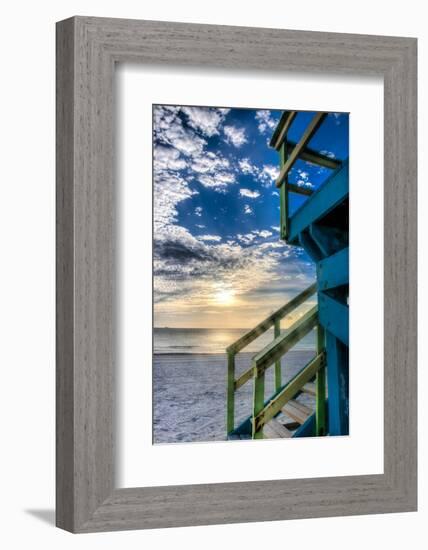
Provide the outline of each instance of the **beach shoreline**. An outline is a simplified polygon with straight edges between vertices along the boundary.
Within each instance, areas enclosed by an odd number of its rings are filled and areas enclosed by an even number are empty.
[[[153,355],[153,444],[164,443],[219,441],[226,441],[226,391],[227,357],[226,353],[162,353]],[[283,382],[292,377],[314,356],[314,350],[291,350],[282,359]],[[251,381],[238,390],[235,399],[235,416],[237,425],[250,415],[252,402],[252,385]],[[236,355],[236,377],[250,367],[253,352],[243,352]],[[273,367],[266,372],[266,398],[274,393]]]

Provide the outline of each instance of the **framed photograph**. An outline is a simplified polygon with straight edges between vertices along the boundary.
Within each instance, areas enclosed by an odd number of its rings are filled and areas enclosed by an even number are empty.
[[[410,511],[417,507],[416,298],[416,40],[412,38],[356,35],[129,20],[75,17],[57,23],[57,526],[73,532],[86,532]]]

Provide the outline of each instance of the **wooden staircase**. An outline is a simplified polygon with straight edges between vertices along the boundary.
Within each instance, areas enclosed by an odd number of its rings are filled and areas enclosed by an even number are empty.
[[[285,110],[271,140],[271,146],[278,150],[280,158],[280,173],[276,182],[280,195],[280,237],[289,244],[302,247],[316,264],[317,282],[283,306],[228,348],[227,431],[229,439],[254,438],[300,437],[330,435],[347,435],[349,431],[349,268],[349,162],[333,159],[308,148],[308,144],[325,120],[327,113],[316,113],[297,144],[287,142],[287,133],[297,113]],[[317,331],[317,348],[315,357],[284,386],[281,382],[281,358],[315,327]],[[333,171],[322,185],[315,191],[288,182],[289,172],[299,158]],[[252,358],[251,367],[235,380],[235,355],[272,326],[274,327],[274,340]],[[239,427],[234,427],[234,402],[236,390],[252,379],[254,384],[252,413]],[[280,321],[316,293],[319,304],[309,310],[285,333],[281,334]],[[275,367],[275,394],[265,401],[265,372],[271,367]],[[298,193],[306,197],[305,201],[291,217],[289,213],[289,193]],[[315,396],[315,411],[297,400],[302,393]]]
[[[287,332],[281,333],[280,322],[315,294],[317,289],[316,284],[313,284],[227,348],[228,360],[227,425],[228,439],[245,439],[249,437],[256,439],[267,437],[292,437],[299,436],[304,427],[309,423],[314,424],[318,435],[324,435],[326,428],[325,369],[324,331],[318,320],[318,306],[312,307],[293,324]],[[282,384],[281,358],[306,335],[315,328],[317,332],[317,353],[287,384]],[[274,326],[274,340],[251,358],[251,366],[236,378],[235,373],[235,356],[257,338]],[[235,392],[249,381],[253,381],[253,412],[238,428],[234,427],[234,408]],[[275,393],[265,401],[265,373],[270,367],[275,367]],[[316,397],[315,411],[296,400],[302,392]]]

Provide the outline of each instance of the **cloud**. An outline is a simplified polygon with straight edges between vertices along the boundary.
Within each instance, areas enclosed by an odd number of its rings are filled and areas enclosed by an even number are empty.
[[[260,197],[260,193],[257,191],[252,191],[248,189],[244,188],[240,188],[239,192],[241,196],[254,199]]]
[[[261,134],[265,133],[269,130],[273,130],[277,124],[277,120],[273,118],[270,110],[257,110],[255,116],[256,121],[257,119],[258,125],[258,129]]]
[[[223,131],[226,138],[226,142],[230,143],[239,148],[245,143],[247,142],[246,134],[244,128],[239,128],[232,126],[224,126]]]
[[[299,186],[310,188],[310,189],[315,187],[314,186],[309,180],[309,173],[299,168],[298,170],[297,168],[297,175],[298,173],[296,184]]]
[[[262,239],[266,239],[272,236],[273,234],[270,230],[265,229],[263,230],[253,230],[246,234],[240,234],[238,233],[236,237],[238,241],[245,245],[250,245],[254,244],[256,240],[260,238]],[[261,246],[266,247],[266,246],[274,248],[278,246],[284,246],[280,243],[269,243],[267,244],[265,243]]]
[[[222,237],[218,235],[204,235],[196,237],[200,240],[205,241],[209,241],[220,242],[222,239]]]
[[[252,164],[248,158],[244,158],[240,160],[239,159],[238,163],[240,171],[244,174],[247,174],[254,175],[258,173],[258,171],[257,167],[253,164]]]
[[[240,174],[251,176],[258,182],[270,184],[278,169],[269,165],[257,167],[247,158],[233,160],[225,157],[218,151],[212,151],[210,137],[224,135],[225,139],[235,147],[241,147],[247,140],[246,129],[223,125],[228,110],[155,106],[154,111],[154,256],[153,263],[156,315],[171,315],[171,311],[181,311],[187,307],[189,311],[201,310],[206,311],[213,298],[213,288],[219,283],[233,289],[237,297],[277,284],[284,285],[283,259],[296,256],[298,252],[281,242],[273,242],[273,228],[256,230],[246,234],[223,236],[209,233],[209,229],[202,223],[192,225],[192,231],[205,230],[205,234],[198,236],[193,235],[191,230],[179,224],[179,205],[188,200],[188,212],[194,214],[193,221],[205,222],[201,218],[206,215],[201,205],[195,207],[191,199],[198,194],[199,185],[217,192],[226,192],[231,185],[235,184]],[[239,190],[239,196],[247,198],[241,205],[247,215],[254,211],[247,202],[260,196],[260,191],[244,188]],[[248,224],[250,217],[243,223]]]
[[[154,136],[156,141],[165,145],[170,145],[186,156],[200,156],[206,144],[206,140],[199,136],[192,130],[184,128],[181,118],[179,116],[180,108],[165,106],[155,106],[154,111]]]
[[[166,227],[176,222],[178,213],[176,208],[179,203],[199,193],[190,189],[186,181],[180,175],[164,170],[162,170],[154,173],[154,225],[155,231],[161,231]]]
[[[224,169],[229,167],[230,165],[229,161],[221,156],[212,152],[205,153],[206,154],[196,158],[191,165],[191,170],[200,173],[212,173],[220,169]]]
[[[191,166],[191,170],[197,174],[197,179],[204,187],[212,189],[219,192],[225,192],[228,185],[235,183],[236,179],[234,173],[225,170],[229,169],[230,164],[228,160],[220,155],[212,152],[208,152],[194,160]]]
[[[335,154],[332,152],[327,150],[323,150],[319,152],[321,153],[319,154],[321,154],[333,159],[335,158]]]
[[[253,243],[253,242],[257,237],[252,231],[251,233],[245,234],[237,234],[237,239],[242,243],[248,245]]]
[[[259,180],[263,183],[265,187],[269,187],[276,180],[279,175],[279,171],[280,172],[278,167],[273,165],[267,164],[268,165],[263,165],[263,166],[259,174]]]
[[[267,238],[273,235],[273,234],[271,231],[267,230],[254,230],[253,233],[260,237],[265,238]]]
[[[160,145],[154,146],[154,167],[155,171],[164,170],[180,170],[184,169],[187,165],[186,161],[181,157],[179,151],[171,147],[165,147]]]
[[[264,187],[268,187],[275,181],[279,174],[279,167],[269,164],[264,165],[260,168],[250,162],[248,158],[244,158],[237,162],[241,172],[246,175],[252,175],[258,181],[262,183]]]
[[[277,232],[281,231],[280,230],[280,227],[278,226],[271,226],[271,229]]]
[[[273,271],[277,268],[278,258],[274,250],[266,247],[262,249],[257,247],[244,248],[233,240],[223,243],[211,239],[202,240],[191,235],[185,228],[172,224],[163,234],[155,234],[154,251],[154,294],[156,303],[160,304],[166,301],[170,303],[176,300],[177,307],[184,307],[188,304],[204,306],[212,299],[213,288],[220,280],[223,285],[232,287],[238,296],[260,286],[265,281],[269,281]],[[248,242],[257,237],[248,237]],[[245,241],[245,235],[240,237]]]
[[[235,183],[235,178],[234,174],[228,173],[217,173],[214,175],[202,174],[198,176],[198,180],[204,187],[213,189],[220,192],[224,191],[227,186],[231,184]]]
[[[220,127],[224,120],[230,109],[223,109],[203,107],[182,107],[181,110],[187,117],[188,124],[193,128],[202,132],[206,137],[211,137],[220,133]]]

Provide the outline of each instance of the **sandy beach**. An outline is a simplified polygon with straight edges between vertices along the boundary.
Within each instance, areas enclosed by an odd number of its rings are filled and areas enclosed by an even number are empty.
[[[226,354],[172,354],[155,354],[153,364],[154,432],[154,443],[191,442],[221,440],[226,440],[225,420],[226,406]],[[310,359],[314,355],[314,351],[300,350],[292,350],[282,359],[282,375],[284,383],[295,375]],[[253,388],[251,380],[236,392],[235,419],[236,425],[249,416],[251,409]],[[241,353],[236,356],[236,366],[237,376],[249,367],[253,353]],[[269,397],[274,392],[273,369],[267,371],[265,397]],[[314,398],[303,393],[298,400],[312,408],[314,407]]]

